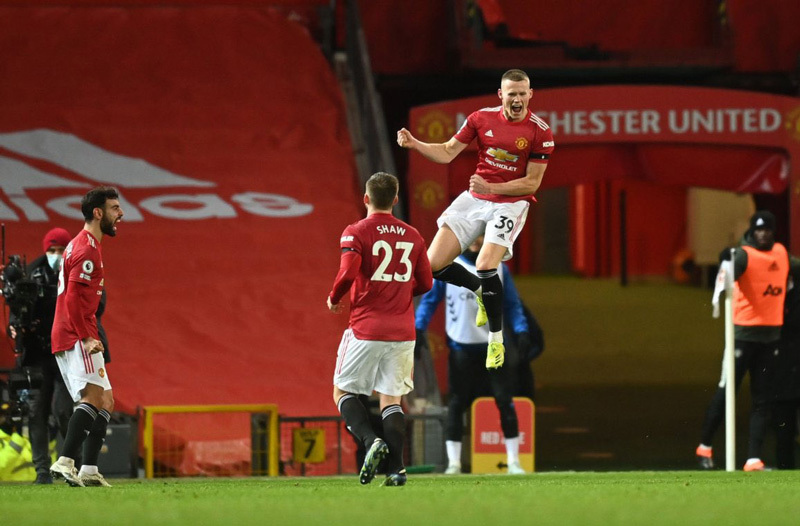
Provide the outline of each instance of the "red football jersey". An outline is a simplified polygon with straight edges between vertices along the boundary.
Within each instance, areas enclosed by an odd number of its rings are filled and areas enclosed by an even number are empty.
[[[340,242],[341,248],[354,250],[360,257],[360,265],[350,288],[350,327],[358,339],[380,341],[411,341],[416,339],[415,330],[413,296],[427,292],[432,286],[432,275],[423,238],[415,228],[387,213],[373,213],[366,218],[350,225],[344,230]],[[337,305],[348,284],[336,282],[331,297],[332,302]]]
[[[104,275],[100,242],[89,231],[83,230],[68,244],[65,250],[59,275],[57,300],[54,321],[51,336],[52,353],[73,349],[76,341],[89,337],[99,339],[95,314],[99,304],[104,284]]]
[[[526,118],[518,122],[509,122],[503,114],[502,107],[485,108],[471,113],[454,137],[461,143],[468,144],[474,139],[478,139],[478,161],[475,173],[491,183],[501,183],[524,177],[528,162],[547,163],[554,146],[552,131],[545,121],[538,117],[529,110]],[[532,198],[532,196],[485,195],[473,193],[475,197],[495,202],[513,202]]]

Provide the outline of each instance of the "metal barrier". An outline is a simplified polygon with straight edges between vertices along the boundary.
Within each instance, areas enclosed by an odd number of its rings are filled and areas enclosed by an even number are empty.
[[[352,442],[351,434],[344,428],[344,423],[341,417],[292,417],[280,416],[280,438],[281,442],[280,465],[280,474],[291,476],[322,475],[334,475],[343,473],[343,435],[345,440]]]
[[[447,465],[447,460],[445,444],[445,427],[446,411],[433,414],[406,415],[409,428],[409,433],[406,440],[407,444],[407,466],[427,466],[430,471],[443,472]]]
[[[277,476],[279,472],[279,425],[277,404],[250,404],[246,405],[215,405],[151,406],[143,407],[143,443],[146,479],[157,476],[230,475],[262,475]],[[240,429],[249,427],[250,440],[229,439],[218,430],[236,431],[238,425]],[[171,417],[170,426],[163,426],[163,420]],[[221,418],[219,413],[225,413],[229,418]]]
[[[359,468],[358,461],[358,445],[345,427],[342,417],[282,417],[280,419],[280,436],[281,440],[280,469],[281,475],[298,476],[323,476],[357,472]],[[404,455],[404,461],[408,466],[427,471],[442,471],[446,465],[446,458],[444,438],[444,427],[445,413],[438,414],[406,415],[407,430]],[[379,424],[380,417],[372,413],[373,425]]]

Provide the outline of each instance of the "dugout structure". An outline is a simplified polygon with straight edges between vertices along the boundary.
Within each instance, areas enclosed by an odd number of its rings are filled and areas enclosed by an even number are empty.
[[[147,406],[143,408],[143,438],[142,442],[146,478],[181,476],[277,476],[279,472],[279,456],[280,448],[278,407],[274,404],[244,404],[240,405],[203,405]]]

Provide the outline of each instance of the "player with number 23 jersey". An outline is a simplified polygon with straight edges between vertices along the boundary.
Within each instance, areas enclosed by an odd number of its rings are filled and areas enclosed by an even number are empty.
[[[346,227],[341,237],[340,248],[353,254],[343,254],[342,267],[337,276],[330,296],[333,303],[337,303],[350,288],[350,328],[358,339],[380,341],[410,341],[415,339],[413,296],[426,292],[432,286],[430,265],[426,253],[426,246],[422,237],[416,229],[389,213],[373,213],[366,218]]]

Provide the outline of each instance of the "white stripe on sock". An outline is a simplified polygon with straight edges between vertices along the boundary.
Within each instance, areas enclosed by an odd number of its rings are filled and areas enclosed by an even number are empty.
[[[385,408],[382,413],[382,418],[384,419],[388,417],[389,415],[397,413],[404,414],[404,413],[401,406],[397,405],[392,405]]]
[[[77,408],[78,410],[82,410],[86,412],[94,419],[97,417],[97,412],[90,406],[86,404],[79,404]]]
[[[338,400],[337,407],[340,413],[341,413],[342,409],[342,406],[345,401],[352,398],[358,398],[353,394],[349,393],[344,395]]]

